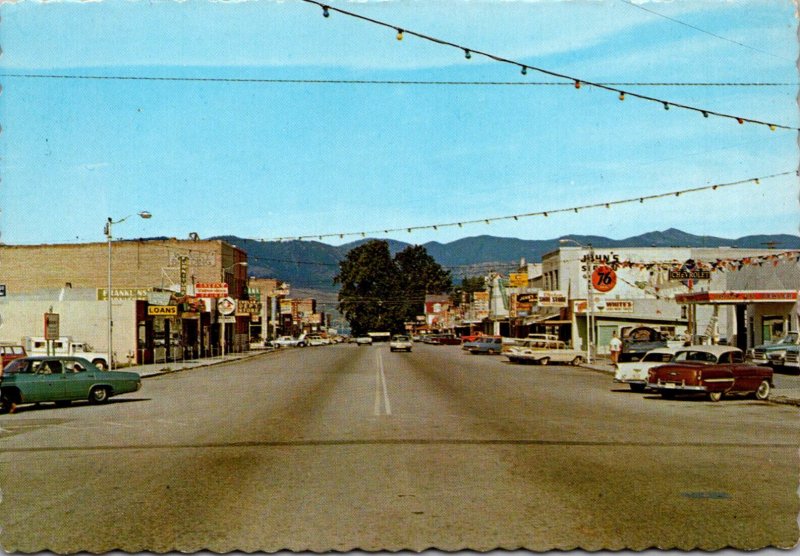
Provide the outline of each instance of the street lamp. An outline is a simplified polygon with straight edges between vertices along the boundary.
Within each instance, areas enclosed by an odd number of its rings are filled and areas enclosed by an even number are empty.
[[[587,274],[587,344],[586,350],[587,354],[587,363],[591,365],[592,359],[592,347],[594,336],[593,329],[594,325],[593,320],[594,316],[593,287],[592,279],[594,255],[594,251],[591,243],[585,245],[571,238],[562,238],[558,240],[561,245],[571,242],[583,249],[588,249]]]
[[[248,265],[248,261],[240,261],[233,264],[227,267],[223,267],[221,270],[221,278],[222,282],[225,282],[225,276],[226,272],[231,271],[232,273],[234,266],[242,266],[246,268]],[[220,324],[221,324],[220,335],[220,344],[222,357],[224,358],[225,354],[225,322],[223,319]]]
[[[109,369],[113,368],[113,326],[112,303],[112,226],[123,222],[134,215],[129,215],[121,219],[115,221],[109,216],[104,228],[104,233],[107,238],[108,253],[107,286],[107,331],[108,337],[107,341],[108,355],[108,359],[107,363]],[[144,219],[149,219],[152,215],[147,211],[141,211],[137,215]]]

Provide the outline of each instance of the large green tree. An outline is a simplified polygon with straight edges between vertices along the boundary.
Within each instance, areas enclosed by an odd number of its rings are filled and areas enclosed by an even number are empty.
[[[445,294],[450,292],[452,288],[452,282],[451,273],[443,268],[427,252],[423,246],[416,245],[408,247],[396,254],[394,259],[398,269],[404,302],[401,308],[401,312],[405,321],[414,321],[417,315],[424,314],[424,302],[426,294]]]
[[[333,283],[342,285],[339,292],[339,310],[349,322],[353,334],[362,335],[370,331],[387,331],[395,333],[403,331],[405,322],[410,321],[423,312],[425,294],[448,293],[451,288],[450,272],[446,271],[420,246],[411,246],[391,257],[388,241],[372,240],[349,251],[344,260],[340,262],[340,269]]]

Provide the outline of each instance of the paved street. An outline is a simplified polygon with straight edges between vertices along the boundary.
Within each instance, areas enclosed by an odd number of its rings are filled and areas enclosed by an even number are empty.
[[[141,391],[116,398],[103,407],[77,403],[67,408],[23,406],[17,414],[0,416],[0,480],[3,490],[0,540],[5,551],[130,551],[394,549],[547,549],[696,548],[791,546],[798,540],[798,408],[743,398],[713,403],[702,400],[667,400],[614,385],[608,375],[582,368],[511,365],[503,357],[471,356],[458,347],[415,344],[413,353],[390,353],[386,345],[344,345],[283,350],[239,361],[147,378]]]

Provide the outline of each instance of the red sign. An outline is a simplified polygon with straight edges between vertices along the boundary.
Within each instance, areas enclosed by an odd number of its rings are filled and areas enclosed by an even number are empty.
[[[591,279],[594,289],[601,292],[607,292],[612,290],[616,286],[617,279],[615,271],[609,266],[603,265],[594,268]]]
[[[799,292],[790,290],[776,291],[721,291],[701,292],[693,294],[679,294],[674,297],[677,303],[699,303],[732,302],[789,302],[797,300]]]
[[[195,297],[210,298],[220,298],[228,296],[228,284],[224,282],[216,282],[212,283],[195,283]]]

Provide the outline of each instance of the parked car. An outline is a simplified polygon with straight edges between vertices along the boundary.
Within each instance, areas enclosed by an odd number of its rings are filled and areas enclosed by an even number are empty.
[[[502,337],[498,336],[482,336],[477,339],[463,344],[463,348],[472,354],[490,354],[500,355],[502,348]]]
[[[648,375],[648,371],[652,368],[670,362],[675,354],[676,348],[657,348],[646,353],[639,361],[633,362],[623,362],[617,364],[614,378],[614,382],[619,383],[628,384],[631,390],[638,392],[644,391],[647,387]]]
[[[557,363],[569,363],[575,365],[581,364],[584,360],[583,352],[567,346],[564,341],[540,339],[532,340],[524,339],[519,346],[515,344],[502,353],[512,362],[517,363],[537,363],[541,365],[546,365],[552,362]]]
[[[308,346],[314,346],[329,345],[329,340],[319,335],[308,335],[306,338],[306,342]]]
[[[85,342],[75,340],[69,336],[60,337],[50,342],[50,346],[48,348],[48,341],[43,337],[31,337],[29,336],[22,339],[27,354],[32,356],[37,355],[65,355],[81,357],[87,359],[100,369],[105,370],[109,369],[108,354],[95,351],[92,347]],[[115,364],[118,360],[115,355]]]
[[[389,346],[391,352],[398,351],[403,351],[412,352],[412,342],[410,337],[406,335],[394,335],[390,341]]]
[[[363,345],[370,345],[374,342],[373,341],[372,337],[368,336],[360,336],[355,339],[355,342],[359,347]]]
[[[786,353],[784,357],[783,365],[785,369],[792,369],[796,372],[800,372],[800,345],[794,345],[786,347]]]
[[[740,349],[728,346],[711,345],[707,346],[691,346],[678,350],[670,363],[652,368],[648,372],[648,387],[659,392],[664,398],[672,398],[679,394],[696,394],[708,396],[711,401],[719,401],[724,395],[753,393],[758,400],[766,400],[769,396],[773,382],[773,371],[770,367],[760,366],[745,362],[744,354]]]
[[[461,345],[461,339],[453,334],[444,333],[440,334],[434,335],[430,337],[429,343],[436,345]]]
[[[272,345],[276,347],[304,347],[307,345],[306,338],[306,334],[302,334],[296,338],[292,336],[281,336],[271,342]]]
[[[3,369],[0,384],[0,412],[13,412],[18,405],[23,404],[45,402],[54,402],[58,405],[67,405],[74,400],[87,400],[92,403],[103,403],[113,396],[138,391],[141,387],[141,378],[137,373],[118,371],[103,371],[84,358],[68,356],[36,356],[15,359]]]
[[[630,330],[622,339],[622,350],[619,356],[619,362],[638,361],[648,352],[654,349],[664,347],[668,347],[667,339],[661,332],[653,328],[645,326],[640,326]]]
[[[2,344],[0,347],[0,362],[1,360],[0,370],[13,360],[24,357],[27,355],[24,345],[14,344]]]
[[[751,359],[753,363],[761,365],[769,365],[773,367],[783,367],[786,363],[787,350],[800,344],[800,335],[796,332],[789,332],[783,337],[776,341],[756,346],[751,351]]]

